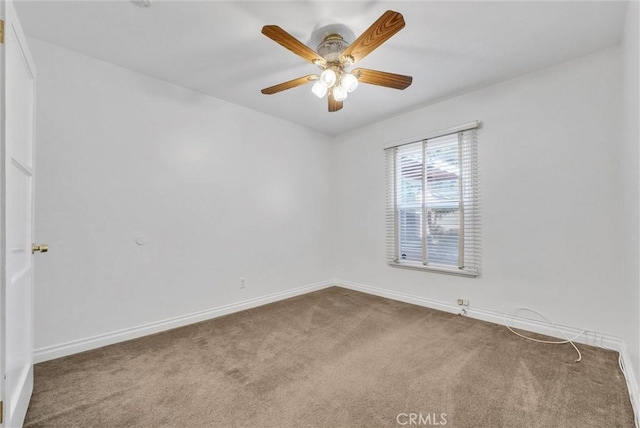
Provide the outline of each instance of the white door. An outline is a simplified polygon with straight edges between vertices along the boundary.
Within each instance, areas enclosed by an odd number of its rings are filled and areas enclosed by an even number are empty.
[[[23,423],[33,388],[33,377],[32,286],[33,278],[32,245],[33,241],[34,137],[35,70],[28,47],[11,1],[0,0],[0,8],[4,13],[4,44],[0,45],[2,93],[0,117],[2,122],[1,132],[3,157],[2,162],[2,204],[0,210],[2,220],[2,286],[1,290],[2,332],[1,358],[3,374],[2,391],[4,427],[19,427]]]

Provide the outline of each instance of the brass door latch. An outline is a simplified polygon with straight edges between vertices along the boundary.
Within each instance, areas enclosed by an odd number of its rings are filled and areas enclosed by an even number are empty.
[[[32,246],[32,254],[36,253],[37,252],[44,253],[48,252],[48,245],[46,244],[42,244],[38,245],[34,244]]]

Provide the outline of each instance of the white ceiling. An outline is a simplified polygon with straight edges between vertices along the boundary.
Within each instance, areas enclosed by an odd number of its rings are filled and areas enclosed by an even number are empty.
[[[627,3],[614,1],[544,1],[510,2],[480,1],[467,2],[399,1],[285,1],[205,1],[195,2],[154,0],[151,9],[141,9],[125,1],[22,1],[16,5],[25,32],[30,36],[293,122],[334,135],[464,92],[619,44]],[[388,8],[404,14],[406,27],[360,62],[358,66],[414,76],[413,85],[403,91],[362,84],[345,102],[342,111],[328,114],[326,101],[315,98],[307,85],[273,95],[262,95],[259,89],[315,72],[316,68],[261,34],[262,25],[277,24],[306,44],[314,27],[335,23],[345,24],[358,36]]]

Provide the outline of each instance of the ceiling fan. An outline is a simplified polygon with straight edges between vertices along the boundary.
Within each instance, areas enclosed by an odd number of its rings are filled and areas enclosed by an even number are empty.
[[[403,17],[399,12],[388,10],[351,44],[344,40],[343,36],[335,33],[327,35],[317,47],[317,52],[313,50],[276,25],[267,25],[263,27],[262,33],[282,46],[306,60],[316,65],[322,70],[320,74],[311,74],[266,88],[260,91],[264,94],[273,94],[314,81],[312,92],[320,98],[327,95],[329,112],[334,112],[342,109],[344,99],[357,88],[359,82],[397,89],[406,89],[412,82],[412,77],[380,71],[362,68],[350,69],[354,65],[406,26]]]

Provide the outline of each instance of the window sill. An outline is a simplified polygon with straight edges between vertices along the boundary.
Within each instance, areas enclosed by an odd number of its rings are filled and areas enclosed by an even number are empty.
[[[471,277],[475,277],[479,276],[479,273],[472,272],[456,269],[441,267],[426,266],[421,264],[416,263],[412,263],[404,262],[406,263],[396,262],[392,261],[387,264],[392,267],[399,268],[432,272],[460,276]]]

